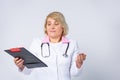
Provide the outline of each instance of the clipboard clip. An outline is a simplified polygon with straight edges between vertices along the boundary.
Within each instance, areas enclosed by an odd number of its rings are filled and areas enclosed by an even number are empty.
[[[19,48],[11,48],[10,51],[14,53],[19,52],[21,52],[21,49]]]

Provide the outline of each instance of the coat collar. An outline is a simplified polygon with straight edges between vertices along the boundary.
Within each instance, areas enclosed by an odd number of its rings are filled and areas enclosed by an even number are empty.
[[[46,36],[46,37],[42,39],[42,43],[49,43],[50,41],[48,36]],[[62,43],[69,43],[70,41],[64,36],[62,36]]]

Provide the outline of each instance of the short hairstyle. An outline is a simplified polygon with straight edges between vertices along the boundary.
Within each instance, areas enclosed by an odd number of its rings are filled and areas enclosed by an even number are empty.
[[[63,32],[62,36],[66,36],[68,33],[68,29],[69,31],[68,27],[67,22],[66,24],[65,18],[63,14],[59,12],[52,12],[49,14],[48,15],[46,18],[44,26],[44,33],[47,34],[46,26],[47,24],[47,19],[50,18],[54,19],[55,20],[60,23],[63,27]]]

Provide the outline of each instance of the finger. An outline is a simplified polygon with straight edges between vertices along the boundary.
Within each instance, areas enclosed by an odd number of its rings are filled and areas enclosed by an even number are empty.
[[[83,55],[83,60],[85,60],[86,59],[86,55],[84,53]]]
[[[83,61],[81,60],[79,55],[77,56],[76,65],[79,69],[83,63]]]
[[[14,63],[16,64],[19,59],[18,58],[14,58]]]
[[[77,69],[78,68],[80,68],[82,64],[78,62],[76,62]]]
[[[13,59],[15,60],[13,61],[16,61],[20,58],[17,57]]]
[[[80,53],[77,57],[77,61],[78,63],[82,63],[83,60],[81,59],[81,55]]]
[[[15,63],[16,65],[20,63],[22,60],[23,62],[23,59],[19,59],[15,61]]]
[[[77,57],[77,62],[80,62],[81,61],[80,56],[79,54]]]
[[[83,54],[79,54],[79,57],[82,62],[83,60]]]
[[[83,53],[81,53],[82,58],[81,56],[82,60],[84,60],[86,59],[86,55]]]
[[[22,65],[23,67],[24,60],[21,60],[18,64],[17,62],[17,66],[21,67]]]

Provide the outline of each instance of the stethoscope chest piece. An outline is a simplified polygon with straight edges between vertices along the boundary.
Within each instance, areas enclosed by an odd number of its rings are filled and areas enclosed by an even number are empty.
[[[63,55],[66,59],[68,56],[67,54],[63,54]]]

